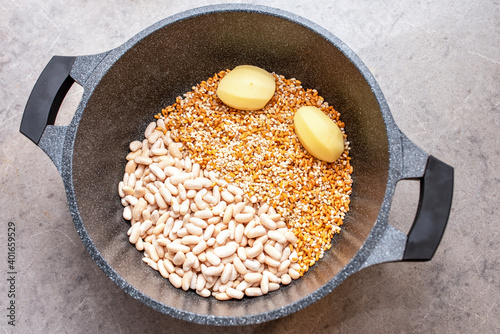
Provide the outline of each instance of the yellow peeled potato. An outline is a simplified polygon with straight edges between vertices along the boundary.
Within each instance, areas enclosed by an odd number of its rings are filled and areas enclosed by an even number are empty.
[[[294,125],[295,131],[301,143],[311,155],[318,159],[328,162],[333,162],[341,156],[344,150],[344,139],[343,134],[335,122],[318,108],[313,106],[305,106],[298,109],[294,117]]]
[[[242,110],[255,110],[262,109],[274,95],[276,86],[274,76],[270,73],[263,69],[252,65],[242,65],[236,67],[222,78],[217,89],[217,96],[227,105],[234,108]]]

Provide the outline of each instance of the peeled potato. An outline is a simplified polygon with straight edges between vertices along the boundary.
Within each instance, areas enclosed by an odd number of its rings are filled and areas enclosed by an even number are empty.
[[[274,95],[276,86],[274,76],[265,70],[255,66],[249,65],[242,65],[236,67],[222,78],[217,89],[217,96],[226,104],[231,107],[242,110],[255,110],[262,109]]]
[[[311,155],[321,160],[328,162],[333,162],[341,156],[344,150],[344,139],[343,134],[335,122],[318,108],[313,106],[305,106],[298,109],[294,117],[294,125],[295,131],[301,143]]]

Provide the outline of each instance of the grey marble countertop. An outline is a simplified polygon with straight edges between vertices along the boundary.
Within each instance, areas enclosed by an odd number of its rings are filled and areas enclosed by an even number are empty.
[[[354,274],[322,300],[285,318],[253,326],[224,328],[198,325],[171,318],[146,307],[123,292],[96,265],[80,240],[71,219],[61,178],[49,158],[18,131],[25,104],[34,84],[44,67],[53,55],[73,56],[98,53],[117,47],[143,29],[168,16],[194,7],[227,1],[112,1],[95,2],[79,0],[15,1],[0,0],[0,224],[0,333],[181,333],[185,332],[226,333],[500,333],[499,223],[500,157],[500,9],[499,1],[473,0],[448,2],[420,1],[250,1],[287,10],[309,19],[332,32],[356,52],[374,75],[383,91],[396,122],[405,134],[419,146],[455,168],[454,200],[447,230],[432,261],[395,263],[373,266]],[[405,232],[409,230],[418,203],[418,183],[408,181],[398,184],[389,223]],[[16,226],[15,279],[16,327],[8,325],[9,289],[7,236],[9,221]],[[81,90],[76,84],[67,95],[55,124],[69,124],[81,96]]]

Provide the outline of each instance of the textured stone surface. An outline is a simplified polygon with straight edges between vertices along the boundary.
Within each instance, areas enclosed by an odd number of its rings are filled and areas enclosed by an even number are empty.
[[[16,223],[17,241],[16,328],[8,327],[5,315],[1,313],[0,328],[8,333],[87,332],[132,332],[145,331],[190,332],[202,329],[209,333],[309,332],[328,333],[353,332],[495,332],[499,330],[500,282],[497,256],[500,238],[498,224],[500,141],[500,116],[498,92],[500,87],[500,12],[498,3],[489,1],[462,1],[445,5],[434,2],[331,2],[276,1],[272,5],[307,18],[332,32],[356,52],[374,75],[386,98],[395,121],[408,138],[429,153],[455,167],[455,188],[453,208],[444,238],[432,261],[424,263],[391,263],[368,268],[350,277],[323,299],[308,307],[282,319],[258,325],[234,328],[205,327],[175,319],[145,307],[117,287],[99,268],[88,254],[73,225],[62,181],[55,167],[45,153],[18,132],[22,111],[34,83],[52,55],[79,55],[101,53],[122,44],[141,30],[170,15],[196,6],[178,0],[161,4],[140,1],[132,3],[113,1],[103,3],[48,1],[0,1],[0,39],[2,46],[0,53],[0,207],[2,228],[0,243],[5,245],[8,220]],[[418,200],[418,183],[405,181],[398,186],[389,220],[396,227],[408,232]],[[76,87],[69,92],[56,122],[62,125],[69,123],[82,92]],[[7,285],[0,285],[0,308],[6,310]],[[197,6],[216,3],[212,1],[197,1]],[[6,276],[7,269],[5,264],[0,272]],[[250,3],[269,5],[263,0]]]

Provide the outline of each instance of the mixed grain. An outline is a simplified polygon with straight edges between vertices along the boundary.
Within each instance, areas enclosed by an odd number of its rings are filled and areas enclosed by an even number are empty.
[[[299,81],[274,74],[276,81],[276,94],[262,110],[252,111],[235,110],[223,104],[215,94],[218,83],[228,71],[221,71],[177,99],[174,104],[163,109],[145,131],[145,140],[131,142],[124,178],[118,188],[124,207],[123,217],[131,222],[129,241],[145,252],[144,261],[178,288],[192,289],[204,297],[212,295],[221,300],[262,295],[298,278],[317,262],[330,247],[333,236],[338,233],[349,208],[353,172],[349,155],[350,144],[345,135],[345,151],[337,161],[328,163],[313,158],[301,145],[293,130],[293,116],[298,107],[311,105],[318,107],[337,123],[344,133],[344,124],[340,119],[340,114],[312,89],[304,89]]]

